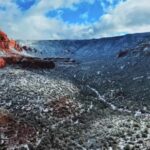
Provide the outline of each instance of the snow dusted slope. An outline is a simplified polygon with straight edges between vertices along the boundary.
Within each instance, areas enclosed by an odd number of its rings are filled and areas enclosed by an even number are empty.
[[[150,33],[143,33],[139,34],[131,34],[123,36],[106,38],[87,40],[50,40],[30,41],[21,41],[19,42],[23,44],[21,45],[29,45],[27,46],[34,48],[29,52],[31,56],[45,57],[71,57],[81,61],[93,60],[101,58],[101,57],[106,58],[110,58],[110,57],[115,55],[116,53],[117,52],[126,49],[134,47],[139,43],[147,39],[150,39]]]
[[[109,38],[86,40],[34,41],[19,41],[31,48],[27,50],[27,54],[32,56],[47,57],[67,57],[74,58],[79,62],[72,65],[57,63],[55,69],[36,69],[30,68],[6,67],[0,71],[0,96],[1,98],[0,105],[2,109],[0,109],[1,127],[2,131],[0,134],[1,139],[0,144],[0,149],[30,149],[44,150],[55,149],[61,150],[68,149],[108,149],[113,149],[120,150],[133,149],[144,150],[149,149],[150,137],[150,88],[150,33],[145,33]]]

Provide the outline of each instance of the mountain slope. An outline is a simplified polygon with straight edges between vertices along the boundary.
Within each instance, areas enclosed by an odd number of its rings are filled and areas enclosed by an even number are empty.
[[[35,56],[44,57],[72,57],[76,59],[81,61],[86,60],[92,60],[98,59],[102,56],[108,58],[109,58],[114,55],[115,55],[115,53],[121,50],[128,49],[126,48],[131,48],[135,47],[138,43],[147,39],[150,39],[150,33],[142,33],[140,34],[131,34],[123,36],[106,38],[97,39],[85,40],[59,40],[31,41],[20,41],[23,45],[27,45],[33,48],[36,48],[32,51],[30,51],[30,54]]]
[[[130,149],[145,150],[149,149],[150,137],[150,93],[149,89],[150,85],[150,33],[143,33],[116,37],[91,40],[38,41],[20,41],[21,43],[33,48],[27,51],[28,55],[44,57],[70,57],[78,62],[71,65],[68,63],[61,65],[61,61],[54,69],[40,68],[36,69],[32,68],[22,68],[10,66],[0,70],[0,76],[1,80],[0,85],[0,105],[2,109],[0,109],[0,136],[2,140],[0,140],[0,148],[5,149],[30,149],[45,150],[54,149],[58,150],[75,149],[91,150],[102,149],[126,150]]]

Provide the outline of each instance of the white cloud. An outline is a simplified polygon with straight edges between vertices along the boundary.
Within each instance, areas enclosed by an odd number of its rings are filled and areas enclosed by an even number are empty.
[[[52,0],[54,1],[50,0],[40,0],[38,4],[32,7],[32,8],[30,12],[38,14],[44,13],[50,10],[51,8],[51,10],[54,9],[67,8],[76,9],[76,6],[75,5],[83,2],[92,3],[90,4],[94,3],[95,0]]]
[[[64,23],[60,18],[56,18],[50,19],[45,16],[45,12],[51,10],[58,8],[68,7],[69,8],[73,8],[74,4],[80,3],[82,1],[80,0],[56,0],[52,2],[53,1],[45,0],[41,0],[38,4],[33,6],[30,10],[26,12],[22,12],[19,8],[14,2],[10,0],[5,0],[7,1],[0,0],[0,5],[5,7],[6,11],[0,10],[0,20],[2,20],[0,23],[0,28],[6,32],[10,37],[18,39],[57,39],[70,38],[74,37],[76,38],[80,38],[80,36],[79,32],[84,32],[80,34],[82,35],[85,32],[87,27],[85,27],[82,25],[69,25],[68,23]],[[84,1],[89,1],[87,2],[92,3],[95,1],[91,0],[81,0]]]
[[[96,23],[94,27],[95,33],[98,33],[97,36],[103,35],[101,36],[107,36],[122,33],[128,33],[143,32],[150,31],[150,20],[148,19],[150,15],[150,9],[149,0],[127,0],[127,1],[119,3],[119,5],[114,9],[110,11],[106,14]]]
[[[11,0],[0,0],[0,6],[4,6],[6,10],[0,10],[0,28],[7,33],[12,37],[18,39],[74,39],[95,38],[99,38],[105,36],[117,35],[121,33],[126,33],[143,32],[150,31],[150,22],[149,18],[150,14],[150,9],[149,0],[128,0],[124,2],[120,2],[115,8],[110,10],[99,19],[96,23],[92,24],[70,24],[65,22],[59,17],[51,19],[45,16],[45,12],[49,11],[54,9],[67,7],[73,9],[74,9],[78,6],[76,4],[86,1],[92,4],[95,0],[57,0],[53,1],[47,0],[40,0],[40,3],[38,3],[25,12],[22,12],[16,4]],[[87,14],[83,15],[83,16],[87,17]]]

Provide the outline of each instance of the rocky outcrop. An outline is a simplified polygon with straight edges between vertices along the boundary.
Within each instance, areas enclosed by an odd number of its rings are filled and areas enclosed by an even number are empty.
[[[1,65],[0,67],[2,68],[6,66],[6,64],[9,65],[18,65],[19,67],[26,68],[30,68],[37,69],[42,68],[44,69],[49,68],[51,69],[55,67],[55,63],[52,61],[45,60],[37,58],[31,57],[18,56],[16,57],[4,57],[0,59],[0,63]]]
[[[0,31],[0,51],[4,53],[3,54],[0,58],[0,68],[4,68],[7,65],[18,65],[22,67],[31,67],[36,69],[37,68],[54,68],[55,66],[54,62],[50,60],[44,60],[39,58],[31,57],[27,57],[21,54],[23,53],[20,52],[25,51],[29,51],[33,49],[27,46],[21,46],[14,40],[10,40],[6,34],[4,32]]]
[[[0,58],[0,68],[2,68],[6,66],[6,63],[4,59],[2,58]]]
[[[11,54],[12,49],[14,49],[18,51],[22,51],[22,47],[20,46],[19,45],[15,40],[12,40],[8,38],[8,37],[4,32],[0,31],[0,49],[5,52],[10,52]]]

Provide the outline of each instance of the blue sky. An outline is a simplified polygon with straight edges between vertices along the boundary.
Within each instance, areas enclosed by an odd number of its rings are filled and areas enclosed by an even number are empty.
[[[107,9],[113,8],[121,1],[119,0],[101,0],[101,3],[100,0],[96,0],[90,3],[89,3],[86,1],[84,1],[80,3],[74,5],[75,8],[74,9],[70,8],[63,8],[51,10],[51,9],[46,12],[48,13],[44,14],[49,18],[54,18],[58,17],[62,19],[65,22],[74,24],[75,23],[79,24],[86,23],[92,23],[97,21],[102,16],[106,13]],[[32,6],[37,4],[39,2],[36,0],[16,0],[16,3],[22,11],[26,11],[32,7]]]
[[[17,5],[21,8],[22,11],[25,11],[31,8],[36,2],[36,0],[17,0],[15,1]]]
[[[54,10],[50,10],[46,15],[48,16],[46,17],[58,17],[62,18],[63,21],[66,22],[73,24],[75,23],[79,24],[86,23],[91,23],[95,22],[100,19],[99,18],[105,14],[106,9],[111,7],[115,7],[116,3],[117,5],[117,0],[116,2],[112,4],[108,3],[108,1],[103,1],[103,2],[105,6],[103,6],[101,5],[99,0],[95,0],[91,5],[91,3],[83,2],[74,6],[76,7],[75,9],[63,8]],[[107,8],[102,8],[105,7]]]
[[[73,39],[98,38],[102,37],[119,35],[127,33],[141,32],[145,32],[150,31],[150,21],[146,18],[149,18],[150,14],[150,9],[149,0],[86,0],[25,0],[0,0],[0,18],[1,20],[0,25],[0,29],[6,32],[14,38],[21,39]]]

